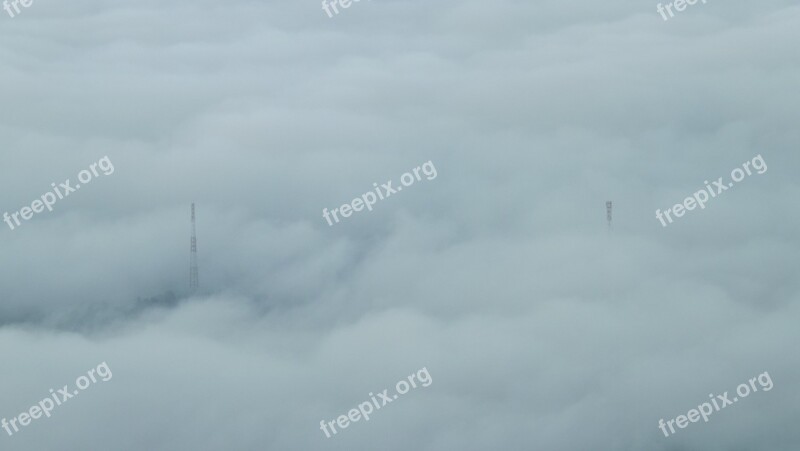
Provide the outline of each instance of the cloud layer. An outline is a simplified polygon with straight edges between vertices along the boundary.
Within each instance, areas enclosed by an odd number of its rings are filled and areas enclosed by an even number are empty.
[[[665,23],[651,4],[629,1],[589,2],[361,1],[329,19],[317,2],[141,1],[128,6],[100,0],[53,4],[36,1],[13,19],[0,10],[0,135],[0,199],[3,211],[13,213],[106,155],[116,168],[12,231],[1,223],[0,300],[0,417],[12,418],[105,360],[115,375],[9,437],[0,429],[2,449],[221,450],[580,450],[733,451],[741,449],[796,451],[800,369],[790,351],[798,338],[798,194],[798,26],[800,8],[788,1],[695,5]],[[434,381],[329,439],[319,429],[319,420],[330,420],[424,366]],[[775,389],[758,393],[665,439],[657,425],[768,370]],[[439,173],[333,226],[322,219],[322,208],[335,208],[429,160]],[[769,167],[664,228],[654,216],[759,154]],[[188,294],[189,203],[196,202],[201,292]],[[604,201],[614,200],[613,231],[607,231]]]

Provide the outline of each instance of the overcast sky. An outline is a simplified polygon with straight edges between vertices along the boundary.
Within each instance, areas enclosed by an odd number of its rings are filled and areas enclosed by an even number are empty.
[[[487,450],[610,451],[796,451],[800,446],[800,367],[796,355],[800,311],[798,179],[800,160],[800,7],[788,0],[696,3],[665,22],[650,1],[464,0],[363,0],[329,18],[318,1],[103,0],[35,1],[13,17],[0,9],[0,214],[19,211],[105,156],[114,167],[13,229],[0,222],[0,418],[11,419],[104,361],[114,374],[10,436],[0,428],[2,450],[483,451]],[[758,392],[666,438],[657,423],[677,416],[767,371],[775,388]],[[327,439],[319,421],[331,421],[424,366],[433,380]],[[336,208],[430,160],[437,173],[329,227],[321,212]],[[759,155],[767,166],[665,227],[654,216]],[[200,291],[188,290],[190,203],[196,201]],[[607,227],[605,201],[614,200],[612,231]]]

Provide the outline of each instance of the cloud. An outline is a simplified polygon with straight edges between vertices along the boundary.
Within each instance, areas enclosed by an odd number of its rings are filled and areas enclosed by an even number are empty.
[[[3,416],[11,418],[105,360],[115,378],[97,385],[12,437],[0,436],[9,449],[215,450],[219,449],[334,450],[635,449],[728,451],[742,447],[794,451],[798,366],[784,355],[796,339],[798,214],[790,206],[797,197],[797,71],[792,45],[800,9],[787,1],[696,6],[665,23],[652,6],[633,2],[502,2],[361,2],[329,19],[317,3],[143,2],[125,6],[96,0],[57,5],[36,2],[15,18],[0,16],[0,103],[2,209],[12,214],[106,155],[116,168],[17,228],[0,231],[0,334]],[[665,439],[656,425],[768,370],[776,386]],[[328,440],[318,427],[425,366],[435,380]],[[760,153],[769,167],[664,228],[654,216]],[[438,174],[330,227],[322,214],[430,160]],[[189,203],[196,202],[201,291],[188,293]],[[614,200],[613,229],[607,230],[604,202]]]

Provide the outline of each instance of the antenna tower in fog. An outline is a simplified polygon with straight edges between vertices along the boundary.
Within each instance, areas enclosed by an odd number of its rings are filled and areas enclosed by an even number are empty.
[[[199,286],[197,256],[196,236],[195,215],[195,204],[191,203],[191,228],[190,251],[190,273],[189,288],[192,293],[196,292]]]

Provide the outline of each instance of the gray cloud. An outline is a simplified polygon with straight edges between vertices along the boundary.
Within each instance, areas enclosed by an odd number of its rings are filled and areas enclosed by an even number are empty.
[[[798,365],[787,354],[798,337],[797,229],[800,217],[791,206],[797,195],[797,61],[794,41],[800,9],[789,1],[696,5],[663,23],[653,2],[439,2],[361,1],[330,20],[316,2],[141,2],[124,6],[96,0],[55,5],[36,1],[13,20],[0,10],[0,103],[2,210],[15,212],[107,154],[116,172],[100,177],[18,228],[0,232],[0,350],[3,356],[0,417],[11,418],[105,360],[115,376],[10,437],[0,433],[3,449],[318,450],[647,449],[669,451],[796,450]],[[429,369],[434,384],[412,392],[329,440],[319,429],[319,420],[330,420],[423,366]],[[665,439],[656,425],[768,370],[775,385]],[[431,159],[439,177],[423,181],[330,228],[321,214]],[[769,166],[664,229],[654,216],[759,154]],[[197,201],[201,292],[188,294],[188,204]],[[614,199],[614,231],[606,232],[604,201]]]

